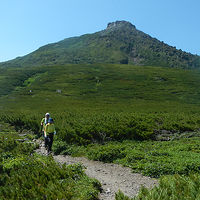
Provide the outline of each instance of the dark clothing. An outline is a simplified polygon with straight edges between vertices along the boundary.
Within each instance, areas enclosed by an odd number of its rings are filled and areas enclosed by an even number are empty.
[[[48,146],[48,140],[49,140],[47,136],[45,137],[44,138],[45,144],[45,148],[49,147]]]
[[[45,138],[45,146],[47,149],[49,153],[52,149],[52,147],[53,141],[54,133],[48,133],[50,134],[46,137]]]

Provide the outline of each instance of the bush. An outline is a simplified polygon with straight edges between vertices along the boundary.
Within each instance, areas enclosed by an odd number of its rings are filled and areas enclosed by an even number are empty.
[[[87,177],[82,166],[78,164],[74,165],[61,165],[53,160],[53,157],[49,156],[48,157],[35,154],[33,150],[35,149],[35,144],[19,142],[15,139],[20,137],[17,132],[13,131],[13,127],[0,123],[1,132],[0,135],[0,195],[1,199],[69,199],[92,200],[97,199],[101,186],[97,180]]]
[[[153,189],[148,189],[144,187],[141,188],[138,195],[136,197],[130,198],[126,196],[120,191],[115,195],[115,199],[118,200],[162,200],[164,199],[169,200],[167,199],[174,200],[180,199],[183,200],[195,200],[199,199],[200,195],[200,175],[198,174],[191,174],[188,176],[175,175],[171,176],[162,176],[159,182],[159,185],[154,187]]]
[[[124,149],[119,146],[111,145],[107,146],[108,145],[104,146],[99,147],[101,148],[95,149],[95,148],[90,150],[87,154],[87,155],[89,159],[101,161],[106,162],[112,162],[117,159],[123,158],[125,155],[122,150]]]
[[[182,176],[178,175],[161,177],[159,185],[155,187],[151,190],[147,190],[146,188],[142,188],[138,196],[133,199],[136,200],[157,200],[168,199],[177,200],[175,199],[187,200],[191,199],[191,200],[195,199],[199,199],[200,195],[200,175],[198,174],[191,174],[188,176]]]
[[[67,166],[63,165],[62,167],[49,157],[50,158],[46,158],[35,155],[31,157],[24,156],[13,159],[7,160],[3,164],[3,169],[0,180],[1,184],[0,189],[0,196],[5,199],[40,199],[45,196],[45,198],[50,199],[74,199],[72,198],[86,200],[97,198],[100,186],[100,185],[97,181],[93,179],[89,179],[83,172],[81,165],[71,165]]]

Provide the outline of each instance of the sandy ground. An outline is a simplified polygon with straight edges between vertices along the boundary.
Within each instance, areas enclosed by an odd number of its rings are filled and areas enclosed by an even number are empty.
[[[140,187],[143,185],[148,188],[152,188],[153,186],[157,184],[158,181],[149,177],[146,177],[140,174],[136,173],[132,173],[130,168],[119,166],[121,165],[114,164],[110,164],[97,161],[93,161],[86,159],[88,158],[80,157],[73,157],[69,156],[57,155],[58,156],[53,155],[54,159],[58,162],[62,164],[67,163],[65,164],[69,164],[80,163],[86,167],[85,171],[88,176],[96,179],[99,180],[102,185],[102,191],[99,195],[99,199],[102,200],[114,200],[115,198],[115,193],[119,191],[120,190],[126,195],[130,197],[132,197],[138,194]],[[40,142],[40,148],[36,150],[36,152],[45,155],[47,155],[47,153],[42,142]]]

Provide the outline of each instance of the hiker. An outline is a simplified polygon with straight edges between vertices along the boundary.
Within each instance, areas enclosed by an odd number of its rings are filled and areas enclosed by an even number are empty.
[[[50,114],[48,113],[46,113],[45,116],[41,121],[41,128],[43,136],[44,138],[45,134],[45,127],[47,123],[49,123],[50,118]]]
[[[47,125],[45,127],[45,136],[46,140],[44,140],[48,143],[46,144],[47,146],[48,155],[51,151],[51,149],[52,147],[54,134],[56,134],[56,132],[53,120],[51,117],[48,124],[47,122]]]
[[[47,148],[47,140],[46,133],[44,132],[46,132],[45,128],[46,126],[50,121],[50,114],[48,113],[46,113],[44,118],[41,120],[41,124],[42,136],[44,137],[45,143],[45,148]]]

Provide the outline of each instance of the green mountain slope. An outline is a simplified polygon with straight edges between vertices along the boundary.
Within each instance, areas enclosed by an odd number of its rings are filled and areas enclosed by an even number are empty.
[[[141,110],[144,112],[150,110],[154,112],[159,111],[163,111],[169,109],[177,109],[177,104],[184,110],[185,105],[190,109],[194,106],[199,105],[200,94],[197,89],[200,83],[200,72],[196,70],[189,70],[155,67],[112,64],[98,64],[80,65],[67,65],[50,67],[14,68],[1,69],[0,85],[1,97],[1,105],[6,104],[6,107],[9,103],[13,108],[41,110],[51,109],[60,110],[71,108],[91,109],[110,110],[122,110],[132,111]]]
[[[106,29],[92,34],[88,34],[78,37],[68,38],[56,43],[46,45],[31,53],[23,57],[19,57],[13,60],[0,64],[0,66],[6,66],[19,67],[23,66],[28,67],[32,66],[51,65],[76,64],[101,63],[130,64],[174,67],[189,68],[195,68],[200,67],[200,57],[189,53],[184,52],[168,45],[136,29],[136,27],[130,23],[125,21],[118,21],[111,23],[109,23]]]
[[[199,129],[200,125],[199,117],[200,109],[199,103],[200,94],[197,89],[200,83],[200,71],[173,68],[140,66],[113,64],[78,64],[74,65],[71,64],[59,66],[35,67],[8,68],[0,69],[0,89],[1,93],[0,102],[0,118],[6,122],[16,126],[34,129],[35,133],[39,133],[39,124],[42,117],[46,112],[50,112],[55,120],[59,138],[69,143],[88,144],[93,141],[100,141],[104,134],[113,140],[128,139],[145,139],[153,137],[162,132],[162,130],[167,130],[171,133],[177,132],[193,131]],[[9,77],[13,77],[8,82],[4,81]]]

